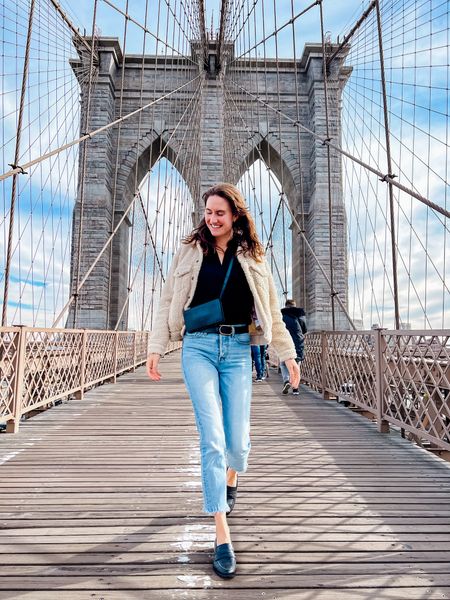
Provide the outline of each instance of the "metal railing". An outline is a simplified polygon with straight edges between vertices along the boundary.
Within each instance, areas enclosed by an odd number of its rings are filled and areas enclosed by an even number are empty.
[[[380,431],[389,431],[389,424],[395,425],[408,432],[411,439],[421,444],[428,441],[433,448],[450,450],[450,330],[416,331],[391,331],[379,329],[359,332],[333,332],[309,333],[305,340],[305,359],[302,364],[302,381],[328,398],[334,397],[360,408],[373,416]],[[17,432],[22,416],[67,397],[82,398],[85,391],[105,381],[115,381],[118,375],[144,364],[147,356],[148,332],[135,332],[31,328],[21,327],[0,328],[0,423],[6,423],[8,432]],[[169,345],[168,352],[180,347],[180,342]]]
[[[148,332],[142,332],[54,329],[43,329],[20,326],[0,328],[0,423],[6,423],[6,432],[18,432],[21,417],[35,410],[51,405],[57,400],[68,397],[82,398],[85,391],[105,381],[115,382],[118,375],[133,369],[146,362],[148,339]],[[167,351],[177,348],[180,344],[172,344]]]
[[[410,438],[420,444],[431,443],[431,449],[450,450],[450,330],[404,331],[378,329],[359,332],[324,332],[307,334],[305,341],[305,359],[302,364],[302,381],[323,394],[324,398],[334,397],[352,404],[373,415],[381,432],[389,431],[389,424],[395,425],[408,432]]]

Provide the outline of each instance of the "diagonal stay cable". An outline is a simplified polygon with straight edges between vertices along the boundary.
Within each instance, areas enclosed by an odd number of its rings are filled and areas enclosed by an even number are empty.
[[[125,120],[158,103],[177,92],[199,79],[203,75],[199,74],[194,78],[168,93],[120,118],[91,132],[85,134],[73,141],[63,145],[56,149],[22,165],[16,167],[0,175],[0,181],[8,178],[16,174],[24,174],[24,170],[57,154],[87,139],[95,136]]]
[[[394,174],[385,174],[376,168],[368,164],[342,149],[341,147],[331,143],[330,139],[324,139],[321,136],[287,115],[282,111],[272,106],[243,87],[233,80],[229,79],[231,83],[262,104],[272,111],[282,116],[288,121],[321,141],[323,145],[327,145],[341,154],[360,165],[380,178],[382,182],[389,184],[389,183],[425,204],[437,212],[450,219],[450,211],[396,181]]]
[[[50,2],[54,7],[63,20],[76,37],[78,42],[79,43],[83,44],[89,53],[91,52],[91,47],[85,38],[80,34],[79,30],[71,21],[68,16],[64,11],[59,3],[55,0],[50,0]]]
[[[282,205],[282,200],[280,199],[277,208],[275,216],[272,222],[271,228],[268,234],[266,226],[263,220],[263,230],[267,236],[267,241],[265,249],[266,253],[269,248],[270,249],[273,262],[284,294],[286,289],[282,278],[275,254],[273,250],[273,242],[272,237],[280,209]],[[245,128],[250,135],[251,132],[231,93],[228,90],[228,95],[234,105],[235,110],[239,116]],[[280,196],[284,194],[280,188],[271,168],[268,167],[269,176],[273,181]],[[253,194],[261,214],[263,211],[262,204],[258,197],[256,196],[254,182],[252,182],[253,188]],[[256,150],[258,152],[260,160],[265,164],[266,164],[258,146],[252,147],[248,141],[251,151]],[[227,94],[226,86],[224,86],[224,92]],[[243,145],[242,142],[240,145],[242,150]],[[249,170],[249,166],[247,163],[247,167]],[[251,181],[250,172],[249,177]]]
[[[194,60],[181,54],[181,52],[156,35],[152,31],[145,27],[138,21],[136,20],[130,15],[125,11],[122,10],[112,2],[109,0],[101,0],[115,10],[123,16],[128,20],[133,23],[151,36],[157,41],[162,43],[165,47],[170,49],[178,56],[184,59],[188,58],[196,67],[198,63]]]
[[[327,274],[320,261],[315,254],[305,234],[302,230],[300,225],[297,220],[287,201],[282,196],[282,199],[291,215],[293,221],[303,239],[305,244],[315,260],[330,288],[330,292],[336,299],[347,319],[352,328],[356,331],[356,327],[352,319],[349,314],[345,305],[339,296],[339,292],[333,289],[331,285],[331,282]]]
[[[108,238],[100,251],[89,268],[81,281],[78,285],[74,293],[72,293],[69,299],[58,315],[51,327],[55,328],[68,308],[71,306],[75,298],[78,294],[103,254],[108,247],[117,232],[133,206],[140,193],[138,190],[134,195],[128,207],[118,222],[116,226]],[[170,141],[178,129],[185,113],[189,107],[195,95],[194,93],[190,102],[187,106],[185,111],[158,156],[155,162],[157,162],[164,153],[170,142]],[[198,87],[199,89],[202,84],[203,79]],[[200,75],[194,79],[196,80],[201,76]],[[140,111],[134,111],[135,113]]]
[[[285,197],[284,193],[280,194],[281,202],[284,202],[292,218],[293,222],[297,228],[307,248],[308,249],[323,275],[327,283],[330,288],[330,292],[336,299],[352,328],[356,331],[356,327],[343,302],[339,296],[339,292],[332,287],[331,282],[326,272],[319,259],[315,253],[306,236],[304,231],[298,222]],[[278,184],[270,169],[269,174],[273,180],[278,191],[280,191]],[[262,155],[258,147],[256,145],[256,149],[259,153],[263,161]],[[240,119],[243,119],[242,115]],[[245,120],[244,125],[245,127]]]
[[[246,16],[238,32],[237,31],[233,44],[237,39],[240,34],[247,23],[253,11],[254,11],[259,0],[253,0],[253,3],[251,7],[248,11]]]
[[[315,0],[315,1],[286,22],[263,39],[258,42],[253,46],[231,61],[228,66],[230,66],[259,46],[266,43],[269,39],[277,35],[281,31],[293,23],[301,16],[306,13],[315,6],[321,4],[322,0]]]
[[[245,1],[246,0],[241,0],[241,3],[239,8],[234,10],[231,22],[227,28],[226,31],[227,37],[230,38],[233,34],[238,24],[238,19],[244,7]],[[234,44],[237,36],[236,35],[233,41],[233,46]]]
[[[377,0],[373,0],[352,28],[339,45],[334,51],[326,60],[327,69],[333,60],[339,53],[348,43],[353,36],[356,31],[358,30],[375,7]]]

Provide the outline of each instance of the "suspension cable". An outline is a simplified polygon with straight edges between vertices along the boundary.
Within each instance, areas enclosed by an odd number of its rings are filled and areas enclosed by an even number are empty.
[[[322,138],[316,133],[287,115],[282,111],[272,106],[267,102],[257,97],[233,80],[230,80],[231,83],[262,104],[272,111],[277,113],[280,112],[283,117],[297,127],[310,134],[321,141],[323,145],[329,145],[329,147],[335,150],[379,177],[384,183],[389,183],[425,204],[437,212],[450,219],[450,211],[433,202],[420,194],[396,181],[395,180],[396,175],[392,174],[385,174],[376,168],[359,159],[336,145],[332,144],[330,140]]]

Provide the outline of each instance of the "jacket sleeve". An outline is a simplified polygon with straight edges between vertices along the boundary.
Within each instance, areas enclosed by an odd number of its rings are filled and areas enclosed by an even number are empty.
[[[148,354],[155,353],[159,354],[163,356],[166,350],[170,335],[168,321],[170,305],[173,297],[174,279],[174,273],[179,261],[180,249],[174,257],[163,287],[156,316],[153,320],[154,325],[149,337]]]
[[[266,263],[266,267],[268,275],[269,294],[271,317],[272,315],[272,344],[279,357],[282,362],[289,359],[295,359],[297,355],[295,347],[290,334],[288,331],[282,318],[282,314],[280,309],[276,289],[271,272]]]
[[[301,316],[299,319],[300,326],[303,334],[306,334],[308,330],[307,329],[306,321],[305,317]]]
[[[299,359],[302,355],[304,342],[303,341],[304,338],[299,320],[296,321],[297,325],[295,335],[292,336],[296,350],[297,356]]]

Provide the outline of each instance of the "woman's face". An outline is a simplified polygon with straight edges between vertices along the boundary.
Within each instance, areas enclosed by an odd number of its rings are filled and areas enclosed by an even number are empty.
[[[230,206],[227,200],[217,195],[213,195],[208,197],[205,207],[205,221],[208,228],[216,242],[226,242],[232,237],[233,233],[232,229],[234,218]]]

